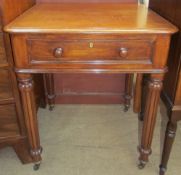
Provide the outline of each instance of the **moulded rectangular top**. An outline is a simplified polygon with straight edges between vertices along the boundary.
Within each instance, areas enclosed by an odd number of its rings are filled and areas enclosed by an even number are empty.
[[[133,4],[109,3],[91,3],[93,4],[83,3],[79,4],[75,3],[70,3],[66,4],[60,3],[57,4],[53,3],[41,3],[34,6],[18,17],[4,28],[5,31],[11,33],[175,33],[177,30],[177,28],[166,20],[154,12],[143,5]]]

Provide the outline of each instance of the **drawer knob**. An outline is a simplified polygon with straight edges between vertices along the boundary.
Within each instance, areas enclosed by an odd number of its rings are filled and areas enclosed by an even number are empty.
[[[62,56],[63,50],[62,48],[56,48],[54,51],[54,55],[56,58],[60,58]]]
[[[120,48],[120,56],[124,58],[127,57],[128,53],[128,49],[126,48]]]

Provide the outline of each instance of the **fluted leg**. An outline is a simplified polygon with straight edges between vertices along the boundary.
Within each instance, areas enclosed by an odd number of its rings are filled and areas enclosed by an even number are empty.
[[[164,145],[163,150],[161,163],[160,168],[160,175],[164,175],[166,171],[167,167],[167,165],[171,151],[173,143],[175,138],[177,126],[177,122],[175,121],[169,121],[167,125],[165,136]]]
[[[40,164],[41,159],[41,155],[42,149],[40,145],[40,140],[38,128],[38,124],[36,112],[35,98],[33,90],[34,87],[32,77],[30,74],[18,74],[19,89],[20,89],[22,101],[23,108],[24,112],[25,122],[27,130],[28,140],[29,141],[30,153],[35,164],[35,168],[38,168]]]
[[[46,91],[47,98],[49,106],[49,110],[53,111],[52,110],[54,109],[55,103],[55,98],[54,83],[54,79],[53,74],[45,74],[44,76]]]
[[[151,153],[151,146],[156,119],[157,110],[160,97],[160,92],[162,88],[162,80],[163,76],[161,75],[155,75],[153,74],[147,83],[147,89],[148,89],[146,97],[144,115],[143,127],[142,131],[141,144],[139,148],[140,155],[139,159],[140,161],[139,168],[143,168],[148,161],[148,158]]]
[[[125,85],[125,106],[124,110],[126,113],[129,109],[131,104],[132,93],[133,87],[133,80],[134,74],[126,74]]]

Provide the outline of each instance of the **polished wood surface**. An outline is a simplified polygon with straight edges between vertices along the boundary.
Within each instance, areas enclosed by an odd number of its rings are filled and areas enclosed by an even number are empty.
[[[165,63],[167,62],[163,58],[167,57],[168,52],[167,51],[170,42],[169,38],[171,37],[168,35],[160,35],[158,36],[149,34],[148,36],[143,34],[132,35],[118,34],[114,35],[114,34],[109,35],[103,34],[92,34],[92,33],[88,35],[86,34],[74,34],[54,35],[46,34],[38,35],[32,34],[16,35],[12,35],[13,48],[14,52],[16,68],[16,72],[24,72],[24,73],[32,71],[38,73],[54,73],[56,72],[67,73],[71,72],[76,69],[76,73],[108,73],[113,72],[115,73],[140,72],[144,71],[148,73],[150,72],[159,73],[164,73],[166,70]],[[140,40],[140,42],[147,40],[151,43],[150,47],[154,47],[151,59],[151,63],[150,61],[118,59],[112,60],[99,60],[100,56],[98,54],[97,59],[91,60],[86,59],[86,61],[82,60],[74,62],[71,58],[70,60],[61,61],[61,59],[56,60],[44,61],[40,62],[36,61],[32,61],[31,53],[29,53],[28,48],[29,46],[27,41],[32,40],[41,40],[45,42],[49,40],[55,41],[56,39],[63,40],[61,39],[67,40],[74,39],[78,41],[86,39],[86,40],[90,40],[93,42],[100,41],[104,39],[107,42],[114,40],[116,43],[119,37],[122,40]],[[82,48],[81,52],[84,53],[84,51]]]
[[[54,77],[55,85],[55,89],[56,95],[55,102],[59,104],[92,104],[124,104],[125,89],[124,85],[125,79],[125,75],[121,74],[88,74],[69,73],[67,74],[55,74]]]
[[[8,70],[4,69],[0,69],[0,78],[1,76],[0,81],[0,101],[7,100],[10,98],[11,99],[13,98],[12,83],[10,80],[11,78],[11,76]]]
[[[5,24],[7,24],[33,5],[36,2],[33,0],[0,0],[0,28],[1,26],[0,33],[0,77],[1,75],[0,84],[0,148],[8,146],[12,146],[20,159],[22,163],[26,163],[33,162],[29,150],[29,146],[24,118],[23,113],[22,105],[20,97],[20,94],[18,89],[17,78],[14,71],[14,65],[13,56],[11,48],[11,44],[9,35],[1,30]],[[41,92],[43,91],[41,88]]]
[[[107,3],[105,2],[111,3],[109,2],[114,3],[119,3],[117,2],[122,3],[137,3],[137,0],[38,0],[35,2],[40,3]]]
[[[146,101],[144,112],[143,128],[141,142],[139,149],[140,153],[140,168],[144,167],[151,152],[151,146],[159,98],[162,87],[162,80],[167,69],[166,65],[171,34],[176,32],[177,28],[153,12],[142,5],[118,4],[113,3],[105,4],[89,4],[88,7],[83,4],[38,4],[20,16],[4,28],[6,32],[10,33],[14,56],[15,66],[15,70],[17,74],[25,113],[25,119],[29,141],[30,152],[37,169],[41,160],[41,149],[38,128],[38,124],[35,107],[34,84],[31,74],[42,73],[127,73],[131,74],[134,73],[149,74],[149,78],[146,84],[147,88]]]
[[[104,39],[100,40],[95,40],[91,41],[90,39],[75,40],[67,39],[59,41],[57,38],[53,39],[48,39],[47,37],[47,41],[42,39],[38,40],[32,39],[28,39],[28,46],[27,46],[29,55],[30,63],[35,64],[52,61],[57,62],[81,62],[99,60],[112,60],[119,61],[117,60],[133,61],[137,61],[145,63],[146,62],[151,63],[150,59],[152,55],[153,46],[150,39],[146,40],[126,40],[127,39],[113,41]]]
[[[18,16],[31,7],[31,6],[35,4],[35,0],[21,0],[21,4],[19,0],[1,0],[0,5],[1,14],[2,20],[2,24],[5,25],[16,18]]]
[[[131,105],[131,101],[133,94],[133,82],[134,74],[126,74],[125,83],[125,93],[124,97],[125,101],[124,106],[125,106],[124,110],[125,112],[129,110],[127,109],[129,109]]]
[[[179,32],[172,37],[170,48],[169,56],[167,64],[168,66],[168,72],[165,76],[165,78],[163,84],[162,99],[167,108],[167,111],[169,120],[167,124],[167,128],[165,134],[165,138],[160,169],[160,175],[164,175],[166,171],[169,158],[176,133],[177,127],[177,123],[181,118],[181,58],[181,19],[181,1],[179,0],[171,0],[173,1],[168,0],[164,1],[165,0],[154,1],[156,0],[150,0],[150,7],[162,16],[169,20],[179,28]]]
[[[141,99],[142,95],[140,94],[142,94],[142,90],[143,82],[142,83],[143,75],[141,74],[137,74],[136,78],[136,82],[134,90],[134,96],[133,101],[134,99],[133,106],[133,111],[136,113],[140,113],[141,111]]]
[[[5,31],[11,33],[50,33],[88,33],[86,32],[93,33],[97,32],[100,33],[158,33],[174,33],[177,29],[172,25],[162,18],[150,10],[147,9],[144,5],[126,4],[117,4],[113,3],[103,4],[72,4],[37,4],[32,8],[28,10],[23,14],[11,23],[5,27]]]
[[[0,125],[0,139],[2,139],[10,137],[14,137],[20,135],[19,126],[18,128],[17,114],[15,109],[15,105],[1,105],[0,108],[0,122],[1,120]]]
[[[0,67],[5,66],[3,65],[7,64],[6,54],[4,46],[4,38],[2,33],[0,33]]]
[[[175,101],[175,105],[180,105],[181,103],[181,69],[178,75],[178,81],[177,84],[178,82],[177,86],[176,93]]]
[[[70,73],[68,74],[54,74],[52,80],[50,81],[54,81],[55,90],[54,92],[50,90],[47,94],[48,102],[52,104],[53,104],[55,100],[55,103],[60,104],[64,103],[67,104],[120,104],[124,103],[124,89],[125,85],[124,78],[125,80],[125,75],[121,74],[116,76],[110,74],[108,78],[107,75],[89,74],[79,74],[75,75]],[[87,3],[87,8],[89,3],[106,3],[104,2],[111,3],[133,3],[137,4],[139,2],[136,0],[38,0],[35,2],[40,3]],[[103,85],[101,89],[97,86],[96,88],[94,81],[98,82]],[[49,97],[56,97],[54,98],[49,100]],[[112,88],[109,86],[112,85]],[[50,87],[49,82],[48,85]]]

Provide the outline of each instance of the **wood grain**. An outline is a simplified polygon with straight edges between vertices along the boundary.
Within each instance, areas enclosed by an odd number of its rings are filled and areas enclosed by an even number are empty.
[[[5,100],[7,100],[9,98],[13,98],[13,94],[12,90],[13,86],[12,88],[12,82],[10,80],[11,77],[9,71],[5,69],[0,69],[0,78],[1,76],[0,81],[0,101]]]
[[[44,33],[81,33],[85,33],[89,32],[94,33],[150,33],[175,33],[177,30],[177,28],[150,10],[149,10],[143,5],[138,6],[134,4],[117,4],[114,3],[110,4],[87,4],[89,5],[81,4],[37,4],[4,28],[6,32],[14,33],[37,33],[35,32]]]
[[[0,108],[0,122],[1,120],[0,125],[0,139],[11,137],[14,137],[19,135],[20,133],[18,126],[17,118],[16,114],[17,115],[15,107],[15,105],[1,105]]]

